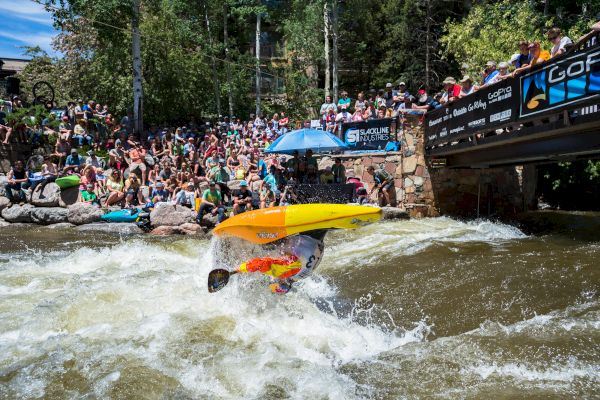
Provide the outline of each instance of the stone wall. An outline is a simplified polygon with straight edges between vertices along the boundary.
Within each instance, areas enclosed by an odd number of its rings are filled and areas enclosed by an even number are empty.
[[[365,171],[369,165],[382,168],[394,176],[398,207],[408,212],[411,217],[432,217],[442,215],[471,218],[482,217],[496,217],[502,219],[509,219],[520,212],[535,209],[535,191],[536,177],[535,166],[525,166],[479,169],[470,169],[430,168],[424,154],[423,130],[420,125],[414,124],[406,127],[400,135],[402,145],[399,152],[387,153],[365,153],[340,156],[347,172],[347,177],[358,177],[370,188],[373,184],[373,178]],[[321,168],[334,162],[329,158],[322,158]]]

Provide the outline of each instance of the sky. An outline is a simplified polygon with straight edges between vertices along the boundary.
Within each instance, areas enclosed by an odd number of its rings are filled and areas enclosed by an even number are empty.
[[[39,46],[51,55],[59,55],[51,48],[51,43],[52,39],[58,32],[53,28],[51,15],[40,5],[30,0],[0,0],[0,57],[15,58],[24,58],[23,51],[19,46]]]

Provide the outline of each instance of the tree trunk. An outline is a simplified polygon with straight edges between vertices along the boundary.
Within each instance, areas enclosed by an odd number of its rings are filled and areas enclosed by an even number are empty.
[[[256,117],[260,116],[261,110],[261,82],[260,59],[260,46],[261,24],[261,14],[258,12],[256,22]]]
[[[133,93],[134,107],[133,111],[134,123],[134,132],[139,135],[143,129],[143,97],[142,74],[141,49],[141,39],[139,27],[140,9],[140,0],[133,0],[133,7],[132,30],[132,47],[133,69]]]
[[[544,12],[543,12],[545,17],[548,16],[549,12],[549,6],[550,0],[545,0],[544,3]]]
[[[225,63],[227,79],[228,104],[229,110],[229,116],[230,118],[234,115],[233,112],[234,107],[232,89],[232,84],[230,64],[229,56],[228,41],[228,8],[226,2],[224,5],[224,19],[223,23],[224,29],[224,36],[225,58],[226,62]]]
[[[211,55],[211,66],[213,78],[214,92],[215,100],[217,115],[221,116],[220,91],[220,85],[217,72],[216,63],[214,52],[213,42],[209,19],[208,16],[208,12],[206,2],[204,2],[205,18],[206,27],[208,36]]]
[[[329,40],[329,13],[328,0],[324,1],[324,42],[325,64],[325,94],[326,96],[330,95],[331,87],[331,74]]]
[[[431,87],[430,83],[431,68],[430,70],[431,44],[431,23],[432,19],[431,12],[431,5],[430,0],[426,0],[426,33],[425,56],[425,90],[429,91],[430,87]]]
[[[337,105],[338,97],[338,34],[338,9],[337,0],[333,0],[333,5],[332,31],[332,40],[333,50],[332,54],[333,62],[332,70],[333,76],[333,100]]]

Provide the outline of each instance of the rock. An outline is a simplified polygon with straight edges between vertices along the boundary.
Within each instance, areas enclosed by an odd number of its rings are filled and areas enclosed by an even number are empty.
[[[68,215],[68,222],[72,223],[76,225],[80,225],[87,224],[95,222],[99,222],[101,217],[104,213],[101,209],[93,205],[85,203],[76,203],[67,207]]]
[[[79,231],[95,231],[127,235],[132,234],[141,234],[144,232],[137,225],[136,223],[117,223],[97,222],[99,223],[94,223],[78,226],[75,229]]]
[[[59,223],[48,225],[47,224],[46,228],[51,229],[65,229],[74,227],[75,225],[68,222],[61,222],[63,223]]]
[[[4,175],[0,175],[0,196],[6,196],[5,184],[7,183],[8,178],[5,176]]]
[[[404,187],[407,188],[412,187],[414,184],[413,180],[407,177],[407,178],[404,179]]]
[[[194,211],[189,208],[179,205],[174,205],[167,203],[159,203],[150,215],[150,219],[152,226],[179,226],[188,223],[194,223],[196,215]]]
[[[52,182],[46,185],[43,189],[43,193],[40,189],[42,189],[42,184],[38,185],[35,190],[31,194],[30,200],[31,204],[37,207],[58,207],[61,193],[59,186]]]
[[[142,193],[143,198],[146,199],[150,197],[151,192],[151,188],[148,186],[141,186],[140,189]]]
[[[3,227],[10,226],[11,224],[3,219],[4,218],[0,218],[0,228]]]
[[[61,189],[59,200],[59,206],[65,208],[69,206],[77,203],[79,195],[79,188],[76,186],[62,190]]]
[[[422,186],[424,182],[424,178],[419,176],[414,176],[413,179],[414,185],[417,186]]]
[[[403,173],[406,174],[411,174],[415,172],[417,165],[417,157],[413,155],[414,156],[406,157],[403,160]]]
[[[1,197],[0,195],[0,212],[10,204],[10,201],[5,197]]]
[[[34,209],[31,214],[31,220],[35,223],[45,225],[67,222],[67,209],[58,207],[40,207]]]
[[[389,156],[385,158],[386,162],[388,162],[397,163],[401,161],[401,157],[397,155],[393,155],[395,156]]]
[[[149,233],[152,235],[162,236],[180,234],[186,234],[185,231],[178,226],[159,226],[155,228]]]
[[[413,135],[405,132],[404,137],[407,146],[414,146],[415,143]]]
[[[407,212],[395,207],[382,207],[382,216],[384,220],[403,219],[409,219],[409,216]]]
[[[334,160],[330,157],[322,157],[318,162],[318,168],[319,170],[323,170],[327,167],[329,166],[330,167],[334,165]]]
[[[233,190],[237,190],[241,187],[239,185],[241,181],[242,180],[231,180],[227,182],[227,184],[228,188],[233,191]]]
[[[210,213],[208,213],[203,216],[201,225],[205,227],[212,228],[216,226],[217,222],[217,215],[214,215]]]
[[[5,220],[12,223],[19,222],[32,222],[31,215],[34,209],[33,205],[26,204],[22,206],[16,205],[11,206],[13,207],[2,209],[1,215]]]
[[[204,231],[201,226],[196,223],[186,223],[182,225],[181,224],[180,228],[191,233],[200,233],[198,232],[204,233]]]

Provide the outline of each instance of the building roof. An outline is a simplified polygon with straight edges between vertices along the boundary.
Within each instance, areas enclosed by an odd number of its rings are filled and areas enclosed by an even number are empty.
[[[0,57],[0,60],[4,63],[2,66],[2,70],[5,71],[13,71],[16,73],[20,73],[31,60],[25,59],[12,58]]]

